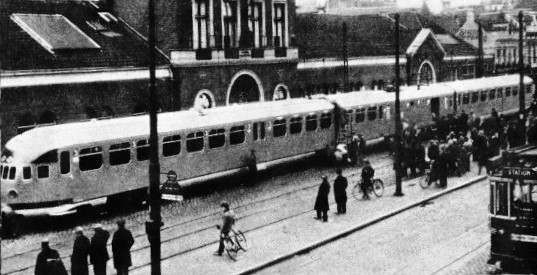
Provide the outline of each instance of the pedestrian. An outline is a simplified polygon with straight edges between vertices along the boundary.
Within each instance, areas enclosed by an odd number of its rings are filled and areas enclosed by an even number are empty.
[[[90,248],[90,261],[93,266],[94,272],[95,275],[106,275],[106,266],[108,259],[109,261],[109,256],[107,248],[107,242],[110,236],[109,232],[103,229],[101,224],[94,224],[93,228],[95,232],[91,239]]]
[[[371,188],[372,184],[372,180],[374,176],[375,171],[370,164],[371,163],[367,160],[363,160],[365,165],[363,169],[361,174],[362,182],[360,186],[361,189],[363,194],[363,199],[369,199],[369,189]]]
[[[217,228],[220,229],[219,249],[212,255],[218,256],[221,256],[223,252],[224,248],[224,240],[229,234],[235,222],[235,213],[230,209],[230,205],[226,202],[222,202],[221,204],[222,212],[223,210],[222,217],[222,225],[217,225]]]
[[[466,113],[463,109],[458,119],[458,129],[459,131],[465,133],[463,134],[467,134],[468,130],[468,123],[469,117]]]
[[[351,142],[348,145],[348,155],[350,160],[350,164],[352,165],[356,165],[357,164],[358,146],[358,140],[359,140],[358,136],[354,135]]]
[[[363,165],[364,156],[365,156],[366,141],[362,134],[359,134],[358,137],[358,158],[357,156],[358,165],[361,166]]]
[[[250,185],[254,185],[256,182],[257,172],[257,157],[254,149],[251,149],[250,151],[250,155],[246,158],[246,162],[248,169],[248,182]]]
[[[348,182],[346,177],[342,176],[342,170],[338,168],[336,171],[337,176],[334,182],[334,193],[335,199],[337,206],[337,212],[338,214],[342,214],[346,213],[346,204],[347,200],[346,189],[348,185]]]
[[[128,275],[129,268],[132,264],[130,250],[134,242],[133,236],[129,230],[125,228],[125,219],[121,219],[117,221],[118,230],[114,233],[112,241],[112,250],[113,254],[114,266],[117,271],[117,275]]]
[[[42,249],[37,258],[35,268],[34,275],[66,275],[68,274],[62,261],[57,250],[50,248],[48,239],[44,239],[41,244]]]
[[[480,130],[474,142],[475,153],[477,157],[478,163],[478,175],[480,174],[483,167],[485,166],[486,169],[487,158],[489,153],[488,150],[488,146],[487,141],[484,135],[484,131]]]
[[[317,213],[316,219],[320,220],[321,219],[321,215],[322,213],[323,222],[327,222],[328,221],[328,217],[327,213],[329,209],[328,195],[330,190],[330,186],[326,176],[324,174],[322,177],[322,182],[319,188],[317,197],[315,202],[314,209]]]
[[[84,235],[82,227],[76,227],[75,231],[75,235],[76,235],[73,247],[73,251],[71,257],[71,275],[89,275],[88,268],[88,258],[90,250],[90,242],[88,238]]]

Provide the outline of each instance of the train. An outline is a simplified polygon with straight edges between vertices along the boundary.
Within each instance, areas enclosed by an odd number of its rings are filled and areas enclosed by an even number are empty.
[[[295,98],[279,101],[259,102],[207,109],[203,111],[188,110],[158,114],[158,131],[160,171],[174,170],[181,187],[247,172],[247,157],[255,150],[257,170],[263,170],[275,165],[291,162],[315,155],[329,158],[343,136],[361,132],[367,140],[380,139],[394,134],[394,93],[380,90],[334,94],[321,97]],[[92,207],[105,204],[116,205],[127,197],[131,201],[143,201],[147,195],[149,147],[149,115],[62,124],[35,128],[16,136],[7,142],[1,153],[0,173],[1,181],[1,201],[4,208],[21,217],[38,216],[58,216],[86,211]],[[500,76],[440,83],[417,87],[400,87],[401,116],[421,128],[430,124],[432,115],[440,116],[464,110],[485,117],[493,107],[501,114],[513,114],[519,110],[518,93],[524,91],[529,99],[535,91],[530,77],[524,77],[524,90],[519,92],[519,75]],[[160,182],[166,181],[163,174]]]
[[[490,243],[490,258],[489,263],[508,272],[537,274],[537,145],[528,145],[507,151],[504,155],[490,159],[493,169],[489,177],[490,187],[490,197],[489,210],[491,234]]]

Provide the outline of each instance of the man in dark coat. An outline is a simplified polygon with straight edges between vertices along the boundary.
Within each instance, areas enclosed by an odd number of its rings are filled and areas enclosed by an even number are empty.
[[[482,129],[481,131],[480,129],[479,133],[474,142],[475,153],[477,157],[478,163],[478,176],[481,172],[482,168],[486,166],[488,155],[488,146],[486,138]]]
[[[90,247],[90,261],[93,266],[95,275],[106,275],[106,264],[109,259],[109,255],[107,249],[107,242],[110,236],[110,235],[107,231],[103,229],[101,224],[97,224],[93,226],[95,232],[91,240]]]
[[[328,221],[328,217],[327,213],[329,209],[328,195],[330,190],[330,186],[326,176],[322,175],[322,182],[319,188],[317,197],[315,203],[314,210],[318,211],[317,212],[317,216],[316,219],[321,219],[321,212],[322,214],[323,222],[327,222]]]
[[[89,275],[88,266],[88,261],[87,259],[89,254],[90,248],[90,242],[88,238],[83,234],[83,230],[81,227],[77,227],[75,230],[76,237],[74,242],[72,255],[71,256],[71,275]]]
[[[129,230],[125,228],[125,219],[121,219],[117,221],[118,229],[113,235],[112,246],[114,265],[117,271],[117,275],[128,275],[128,269],[132,264],[131,259],[131,255],[130,250],[134,242],[133,236]]]
[[[334,192],[335,200],[337,204],[337,212],[338,214],[342,214],[346,213],[346,204],[347,200],[346,189],[348,185],[348,183],[347,179],[343,176],[342,175],[342,171],[338,168],[336,171],[337,175],[338,175],[334,182]]]
[[[34,275],[67,275],[67,272],[60,258],[58,251],[50,248],[48,239],[44,239],[41,244],[42,250],[38,255],[36,262],[35,270]]]
[[[458,119],[458,130],[464,133],[465,135],[468,131],[468,121],[469,117],[468,116],[463,109]]]

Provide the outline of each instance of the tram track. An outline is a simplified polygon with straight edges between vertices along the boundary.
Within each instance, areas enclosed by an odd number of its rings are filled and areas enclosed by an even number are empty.
[[[219,221],[221,215],[220,211],[215,211],[192,219],[171,224],[162,228],[161,234],[165,235],[181,228],[186,225],[192,225],[196,223],[201,222],[209,225],[194,228],[186,233],[177,235],[172,234],[170,238],[164,238],[161,242],[165,244],[202,233],[211,234],[211,241],[200,244],[180,251],[163,259],[180,255],[217,243],[219,241],[214,236],[214,227]],[[276,200],[295,195],[318,187],[318,182],[314,181],[313,183],[282,193],[247,203],[241,204],[234,208],[240,217],[239,221],[258,216],[271,211],[282,206],[271,202]],[[38,247],[28,250],[3,257],[2,260],[5,263],[16,258],[35,258],[40,249]],[[135,243],[143,243],[144,245],[137,247],[132,250],[134,254],[149,248],[149,244],[145,232],[134,234]],[[247,232],[265,227],[303,214],[312,210],[308,208],[308,210],[296,212],[295,213],[259,226],[253,227],[242,231]],[[24,266],[20,266],[16,269],[10,270],[1,274],[18,274],[33,268],[33,261]],[[385,169],[392,166],[392,163],[375,166],[379,177],[390,173],[391,169]],[[248,210],[260,205],[273,203],[273,206],[246,214]],[[379,156],[378,162],[383,163],[391,157],[387,154],[383,154]],[[59,253],[65,255],[61,258],[64,262],[70,259],[70,254]],[[306,197],[302,197],[303,200],[310,201],[316,194],[311,194]],[[357,176],[358,171],[345,175],[350,178]],[[384,180],[386,185],[390,185],[394,182]],[[354,182],[350,180],[349,187],[354,187]],[[133,269],[144,267],[144,265],[133,266]],[[68,238],[68,244],[72,240]],[[64,248],[69,246],[63,244]],[[145,214],[146,210],[141,211]],[[334,169],[331,167],[325,169]],[[139,224],[133,226],[141,226]]]

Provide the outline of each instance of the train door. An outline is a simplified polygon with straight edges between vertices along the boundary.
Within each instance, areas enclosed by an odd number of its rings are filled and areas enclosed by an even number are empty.
[[[431,109],[431,113],[434,113],[438,119],[440,112],[440,99],[437,97],[434,98],[431,98],[430,103]]]

